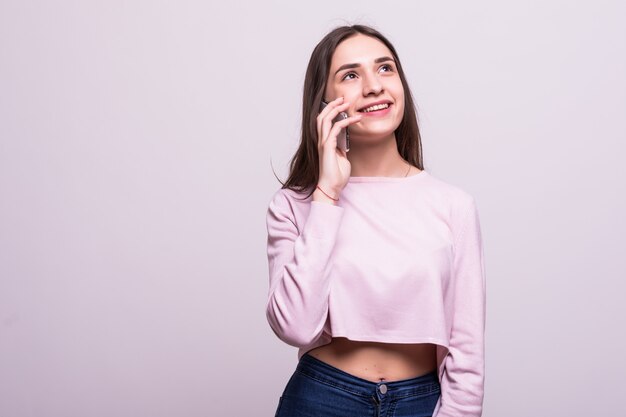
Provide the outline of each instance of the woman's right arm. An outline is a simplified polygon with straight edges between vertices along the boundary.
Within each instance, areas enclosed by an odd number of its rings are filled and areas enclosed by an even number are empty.
[[[331,267],[329,261],[337,236],[344,210],[325,194],[337,199],[349,179],[351,168],[346,152],[337,148],[337,136],[341,129],[360,120],[362,115],[358,114],[334,123],[333,120],[339,112],[348,108],[349,103],[338,104],[344,100],[341,96],[328,104],[317,116],[318,154],[320,171],[317,185],[321,188],[314,191],[306,220],[298,227],[294,211],[297,203],[289,201],[285,190],[281,189],[274,195],[267,212],[267,248],[270,284],[266,314],[269,323],[275,334],[287,344],[298,347],[308,346],[321,335],[328,313],[328,298],[330,290],[329,272]]]
[[[323,200],[323,195],[310,201],[310,209],[305,222],[299,231],[294,212],[285,192],[281,189],[275,195],[269,205],[266,220],[268,236],[267,241],[267,251],[269,271],[269,291],[266,312],[267,319],[274,333],[287,344],[298,347],[309,345],[321,335],[328,314],[328,299],[330,286],[329,273],[330,266],[329,259],[333,249],[343,214],[344,208]]]

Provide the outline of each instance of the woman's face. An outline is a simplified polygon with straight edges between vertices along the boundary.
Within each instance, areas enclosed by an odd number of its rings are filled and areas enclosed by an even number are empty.
[[[401,122],[404,114],[404,92],[402,84],[392,53],[382,42],[375,38],[361,34],[357,34],[341,42],[337,47],[332,58],[324,98],[329,102],[341,96],[345,97],[343,102],[349,102],[349,108],[344,111],[350,116],[359,113],[363,115],[360,121],[349,126],[351,137],[378,137],[393,134]],[[364,112],[367,107],[379,102],[388,103],[389,107],[378,111]]]

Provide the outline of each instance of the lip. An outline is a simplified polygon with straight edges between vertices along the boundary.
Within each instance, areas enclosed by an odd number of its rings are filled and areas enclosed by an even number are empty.
[[[358,112],[358,114],[360,114],[364,116],[365,117],[379,117],[386,116],[390,111],[393,105],[393,104],[389,103],[389,106],[385,109],[378,110],[370,112]],[[366,108],[369,107],[368,105]]]
[[[382,104],[388,104],[391,106],[393,103],[389,100],[378,100],[380,101],[373,102],[365,105],[358,109],[357,112],[361,112],[361,110],[365,109],[372,106]]]

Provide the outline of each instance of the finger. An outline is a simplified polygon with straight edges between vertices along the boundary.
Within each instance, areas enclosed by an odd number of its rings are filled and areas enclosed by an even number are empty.
[[[342,104],[344,102],[344,98],[345,97],[341,96],[331,101],[321,110],[320,114],[325,115],[331,110],[337,106]]]
[[[317,134],[319,139],[320,135],[322,139],[327,137],[329,131],[332,126],[334,120],[337,116],[339,112],[347,108],[350,103],[346,102],[341,104],[336,105],[328,111],[323,113],[318,116],[319,131],[321,135]],[[327,108],[331,106],[330,104]],[[324,145],[318,144],[322,146]]]
[[[346,118],[334,123],[333,127],[337,126],[346,127],[350,125],[358,122],[363,119],[363,115],[361,114],[355,114],[357,115],[350,116]]]
[[[329,140],[336,144],[338,135],[341,129],[346,127],[349,125],[360,121],[363,116],[358,114],[334,123],[329,133],[324,141],[322,146],[330,146],[326,144]]]
[[[331,111],[327,113],[326,117],[322,119],[321,126],[321,137],[323,138],[321,146],[324,146],[323,143],[327,138],[331,128],[333,127],[333,120],[338,116],[339,112],[345,109],[349,106],[350,102],[347,102],[337,106]]]
[[[319,113],[317,117],[317,121],[320,122],[326,118],[327,118],[328,114],[330,113],[339,106],[346,103],[343,103],[344,98],[342,97],[338,97],[338,98],[332,101],[322,109]]]
[[[326,117],[327,114],[338,105],[341,104],[345,97],[341,96],[333,100],[327,105],[322,110],[318,115],[316,119],[317,119],[317,124],[318,138],[320,137],[320,133],[322,133],[322,125],[323,121]]]
[[[321,147],[325,146],[326,142],[330,137],[330,136],[334,136],[334,139],[336,143],[336,138],[339,133],[340,129],[344,128],[351,124],[358,122],[362,119],[363,115],[358,114],[334,123],[332,126],[328,127],[328,133],[324,132],[324,137]]]

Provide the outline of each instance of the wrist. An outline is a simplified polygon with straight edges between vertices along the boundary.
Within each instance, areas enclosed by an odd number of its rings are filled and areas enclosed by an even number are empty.
[[[313,194],[313,201],[317,201],[324,202],[336,205],[339,199],[339,193],[336,192],[328,187],[324,188],[324,186],[316,185],[316,188]]]

